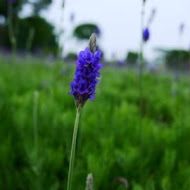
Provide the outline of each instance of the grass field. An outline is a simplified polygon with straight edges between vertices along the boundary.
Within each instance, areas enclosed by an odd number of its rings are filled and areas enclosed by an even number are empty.
[[[139,125],[139,103],[138,78],[137,74],[124,68],[117,68],[105,67],[101,72],[101,78],[98,87],[95,102],[88,102],[82,111],[80,123],[75,164],[73,188],[77,190],[84,190],[87,173],[93,173],[95,190],[121,190],[125,188],[117,182],[117,177],[125,177],[128,181],[130,190],[189,190],[190,184],[190,98],[190,80],[186,77],[182,77],[178,83],[176,96],[172,96],[172,90],[173,84],[171,76],[150,73],[146,73],[143,77],[143,115],[141,129]],[[22,60],[8,63],[1,57],[0,62],[0,177],[0,190],[60,190],[66,188],[70,149],[75,115],[74,98],[67,94],[70,90],[70,83],[74,74],[74,66],[62,63],[48,64],[43,64],[43,61],[28,61]]]

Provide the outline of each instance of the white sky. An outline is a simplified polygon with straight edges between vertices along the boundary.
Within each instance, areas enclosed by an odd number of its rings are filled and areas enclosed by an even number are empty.
[[[130,50],[139,51],[140,32],[140,17],[142,0],[66,0],[65,9],[62,9],[62,0],[54,0],[52,5],[47,12],[43,14],[52,24],[56,26],[56,31],[59,31],[65,28],[65,36],[60,41],[61,45],[65,41],[65,51],[78,51],[82,49],[86,46],[86,43],[79,44],[71,38],[72,30],[74,27],[80,23],[89,22],[97,23],[101,29],[103,34],[99,41],[105,53],[106,57],[110,58],[114,51],[118,59],[124,59],[128,51]],[[147,0],[146,7],[145,23],[147,21],[152,9],[156,7],[157,12],[154,20],[150,28],[151,34],[151,39],[146,45],[145,53],[147,57],[152,58],[155,56],[154,48],[160,47],[164,48],[181,47],[189,49],[190,43],[190,0]],[[182,21],[185,25],[184,35],[180,39],[179,34],[179,26]],[[75,19],[74,23],[70,23],[69,20],[71,13],[75,13]]]

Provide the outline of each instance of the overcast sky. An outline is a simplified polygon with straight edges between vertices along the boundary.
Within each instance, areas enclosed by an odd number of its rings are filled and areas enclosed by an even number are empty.
[[[48,20],[56,26],[56,31],[60,31],[63,27],[65,30],[65,34],[64,39],[60,40],[60,43],[65,42],[65,51],[77,51],[85,47],[85,43],[81,44],[75,42],[75,40],[71,39],[71,34],[73,27],[81,23],[88,22],[97,23],[102,31],[102,36],[99,40],[101,46],[105,52],[106,57],[111,57],[113,51],[119,59],[123,59],[129,50],[139,51],[140,31],[140,17],[142,0],[66,0],[64,11],[61,6],[63,0],[53,0],[52,6],[44,14]],[[167,48],[178,47],[189,49],[190,43],[190,0],[147,0],[146,6],[145,23],[147,22],[153,8],[156,8],[157,12],[154,20],[150,27],[151,35],[151,39],[146,45],[145,53],[150,58],[155,57],[155,53],[154,48],[161,47]],[[179,34],[179,27],[180,23],[184,23],[185,27],[184,34],[180,39]],[[72,13],[76,14],[74,23],[69,23],[69,18]]]

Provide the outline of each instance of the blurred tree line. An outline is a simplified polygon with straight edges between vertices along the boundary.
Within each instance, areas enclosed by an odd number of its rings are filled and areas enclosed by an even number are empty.
[[[162,59],[165,64],[167,68],[174,70],[189,70],[190,68],[190,51],[185,50],[181,49],[172,49],[168,50],[164,49],[158,49],[158,51],[162,53],[161,55]],[[138,52],[133,52],[129,51],[127,54],[126,61],[128,65],[135,66],[138,64],[138,56],[139,56]]]
[[[132,66],[134,66],[138,64],[138,60],[139,54],[140,53],[136,52],[129,51],[127,55],[126,60],[127,64],[128,64]]]
[[[44,18],[40,17],[41,11],[47,8],[51,4],[52,0],[38,0],[34,1],[28,0],[0,0],[0,17],[2,21],[0,25],[0,47],[4,49],[10,50],[15,44],[15,48],[20,51],[30,51],[33,53],[47,53],[51,52],[55,54],[57,53],[58,45],[57,40],[56,42],[56,37],[53,31],[54,29],[52,25],[47,22]],[[29,17],[23,18],[19,16],[22,10],[24,11],[26,5],[29,5],[32,11]]]
[[[166,50],[164,53],[164,60],[167,67],[175,70],[177,69],[178,70],[180,69],[185,70],[190,69],[190,52],[186,50],[176,49],[172,49],[174,50]]]

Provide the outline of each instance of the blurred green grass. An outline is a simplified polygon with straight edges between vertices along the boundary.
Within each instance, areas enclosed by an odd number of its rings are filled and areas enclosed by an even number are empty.
[[[101,72],[102,75],[97,90],[95,102],[88,102],[82,112],[80,123],[75,164],[74,189],[79,190],[85,189],[85,182],[87,174],[91,172],[94,177],[95,189],[102,190],[108,190],[124,189],[121,185],[117,184],[115,179],[119,176],[125,177],[129,183],[129,189],[134,190],[189,190],[190,182],[190,153],[189,149],[190,143],[190,105],[190,80],[186,77],[182,77],[178,85],[178,96],[172,97],[172,76],[146,73],[143,78],[143,109],[142,130],[139,129],[139,110],[138,77],[136,73],[125,69],[105,67]],[[44,61],[24,60],[14,61],[9,64],[1,57],[0,62],[0,166],[0,189],[9,190],[16,190],[37,189],[52,190],[65,189],[67,180],[68,165],[75,114],[74,98],[68,95],[74,72],[74,66],[62,63],[44,64]],[[39,92],[38,113],[39,151],[37,155],[34,145],[33,128],[33,106],[35,90]]]

